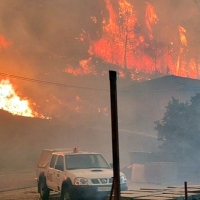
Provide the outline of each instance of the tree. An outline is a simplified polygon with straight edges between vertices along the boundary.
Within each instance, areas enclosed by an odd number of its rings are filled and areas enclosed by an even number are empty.
[[[190,102],[180,103],[179,100],[172,97],[172,99],[166,107],[166,111],[161,121],[156,121],[154,127],[158,134],[158,140],[161,141],[160,149],[164,152],[168,153],[172,153],[177,161],[184,161],[192,159],[200,160],[198,154],[200,150],[200,144],[199,146],[200,138],[200,124],[199,126],[200,120],[200,94],[196,94],[195,96],[191,97]]]

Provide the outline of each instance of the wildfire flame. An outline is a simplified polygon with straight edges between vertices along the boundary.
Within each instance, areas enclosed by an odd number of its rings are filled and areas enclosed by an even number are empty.
[[[33,111],[30,105],[31,104],[28,100],[20,98],[16,93],[12,85],[9,80],[1,80],[0,85],[0,109],[2,109],[11,113],[14,115],[18,115],[28,117],[34,117],[45,118],[44,116],[38,113]]]
[[[157,14],[153,6],[149,3],[145,3],[144,22],[138,21],[137,17],[137,13],[133,4],[128,2],[127,0],[118,0],[118,6],[119,4],[118,13],[114,8],[111,0],[105,0],[107,9],[109,13],[109,19],[104,19],[102,22],[103,31],[102,36],[100,39],[94,41],[90,40],[90,46],[88,52],[91,56],[88,60],[87,65],[79,65],[79,69],[73,70],[75,69],[69,67],[66,72],[76,75],[91,74],[96,74],[91,66],[90,61],[92,61],[91,57],[95,57],[100,59],[117,67],[120,75],[120,77],[125,77],[129,74],[132,80],[140,80],[149,79],[148,77],[157,73],[161,75],[166,75],[171,74],[185,77],[198,78],[199,76],[199,65],[196,59],[187,57],[188,47],[186,33],[186,29],[182,26],[178,26],[175,31],[174,37],[178,35],[180,38],[175,38],[171,37],[168,42],[160,40],[158,35],[154,35],[155,31],[159,31],[159,24],[162,23]],[[80,37],[80,41],[84,41],[83,38],[86,38],[88,34],[84,30]],[[97,23],[95,16],[91,16],[92,22]],[[162,34],[162,30],[160,29],[160,34]]]
[[[187,46],[187,42],[186,35],[185,36],[186,32],[186,31],[184,27],[180,26],[179,27],[179,31],[181,43],[186,46]]]
[[[2,109],[11,113],[14,115],[18,115],[28,117],[32,117],[47,118],[42,115],[38,113],[33,111],[31,108],[30,103],[28,100],[24,100],[19,97],[16,93],[12,85],[9,80],[1,80],[0,83],[0,109]],[[6,48],[12,44],[12,42],[7,40],[6,40],[4,36],[0,35],[0,49],[2,48]]]
[[[13,43],[9,41],[5,39],[6,38],[2,35],[0,35],[0,48],[3,47],[1,48],[5,48],[11,45]]]
[[[119,15],[116,15],[112,6],[109,0],[107,0],[107,8],[109,11],[110,16],[109,23],[104,26],[103,33],[103,37],[99,41],[95,42],[91,42],[92,54],[97,56],[110,63],[114,64],[118,66],[122,66],[125,70],[129,70],[134,69],[134,73],[137,74],[138,69],[145,71],[147,73],[152,73],[152,67],[155,68],[153,59],[152,59],[147,55],[143,52],[145,45],[145,41],[144,36],[139,33],[139,32],[135,34],[134,31],[137,32],[136,28],[140,29],[139,28],[139,24],[137,20],[134,8],[131,4],[124,0],[119,0],[120,9],[119,10]],[[151,31],[151,24],[156,21],[157,18],[151,6],[147,3],[147,9],[148,11],[146,15],[148,19],[146,23],[148,24],[148,27]],[[151,13],[155,16],[150,17]],[[117,22],[119,17],[119,23]]]
[[[87,59],[79,61],[79,64],[80,68],[76,69],[72,68],[74,67],[69,67],[64,71],[70,74],[72,74],[76,76],[86,74],[96,74],[94,67],[91,63],[90,60],[91,62],[91,58],[90,58],[88,59]]]
[[[153,6],[148,3],[146,3],[147,5],[146,12],[146,16],[145,14],[146,19],[145,22],[146,20],[146,25],[149,31],[149,35],[152,40],[153,38],[152,28],[151,26],[152,24],[156,24],[158,21],[159,20],[154,10]]]

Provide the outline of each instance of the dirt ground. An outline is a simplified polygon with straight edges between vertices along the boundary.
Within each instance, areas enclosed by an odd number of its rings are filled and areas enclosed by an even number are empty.
[[[29,200],[27,199],[32,200],[39,200],[39,196],[36,190],[36,187],[32,188],[20,189],[10,191],[0,192],[0,200]]]
[[[0,192],[0,200],[39,200],[40,198],[39,199],[39,194],[37,192],[37,188],[35,187],[30,187],[32,188],[27,188],[14,190],[10,191]],[[51,194],[49,200],[58,200],[60,199],[58,194]]]
[[[2,172],[1,170],[0,175],[0,200],[40,200],[39,195],[37,192],[37,186],[36,188],[37,183],[35,177],[35,171],[27,171],[11,173],[7,171]],[[165,185],[154,184],[134,183],[130,181],[129,180],[128,185],[129,190],[137,190],[143,188],[147,188],[156,189],[164,188],[168,187]],[[51,193],[49,200],[60,200],[59,195],[55,193]]]
[[[35,187],[30,187],[32,188],[27,188],[12,190],[8,191],[0,192],[0,200],[39,200],[39,194],[37,192],[37,188]],[[130,191],[132,189],[151,188],[149,189],[161,188],[165,188],[165,186],[161,185],[157,185],[143,184],[133,183],[129,183],[129,187]],[[49,200],[58,200],[60,199],[58,194],[51,194]]]

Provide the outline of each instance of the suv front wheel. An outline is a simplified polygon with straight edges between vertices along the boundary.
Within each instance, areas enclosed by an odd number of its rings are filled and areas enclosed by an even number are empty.
[[[46,183],[45,179],[41,179],[39,182],[39,191],[41,200],[48,200],[49,199],[50,191],[46,184]]]

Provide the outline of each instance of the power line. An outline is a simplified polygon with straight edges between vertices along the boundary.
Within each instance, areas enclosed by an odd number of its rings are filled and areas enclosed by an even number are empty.
[[[33,82],[35,83],[51,85],[61,87],[65,87],[81,89],[86,90],[100,91],[104,91],[108,92],[110,91],[106,89],[96,88],[84,87],[72,85],[70,85],[59,83],[48,81],[36,79],[19,76],[0,72],[1,77],[2,76],[6,76],[17,79],[25,81]],[[173,89],[169,88],[156,89],[148,91],[137,91],[139,90],[134,91],[134,87],[133,85],[132,91],[126,90],[128,89],[122,90],[118,90],[119,94],[122,93],[136,94],[139,93],[156,93],[162,91],[168,91],[172,90],[177,91],[191,90],[196,91],[200,91],[200,87],[196,87],[182,86],[175,86]]]
[[[21,80],[26,81],[42,84],[52,85],[61,87],[65,87],[76,88],[80,89],[89,90],[104,91],[108,92],[110,91],[106,89],[96,88],[85,87],[70,85],[64,84],[48,81],[41,80],[37,79],[30,78],[14,75],[0,72],[1,77],[2,76],[6,76],[17,79]],[[118,91],[121,92],[130,92],[128,91]]]
[[[21,80],[26,81],[37,83],[42,84],[52,85],[62,87],[66,87],[75,88],[87,90],[94,90],[105,91],[109,91],[105,89],[95,88],[85,87],[70,85],[59,83],[48,81],[41,80],[37,79],[30,78],[19,76],[14,75],[5,73],[1,73],[0,71],[0,75],[2,76],[6,76],[17,79]]]

